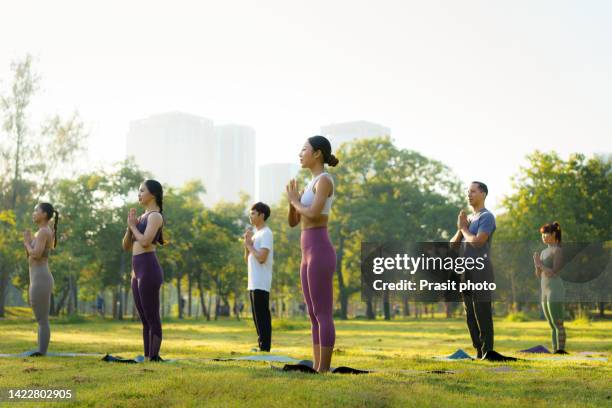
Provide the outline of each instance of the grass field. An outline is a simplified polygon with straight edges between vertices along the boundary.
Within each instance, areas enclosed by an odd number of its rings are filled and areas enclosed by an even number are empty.
[[[73,388],[77,399],[69,404],[83,406],[133,407],[174,406],[248,406],[283,407],[405,406],[434,407],[490,406],[515,407],[563,406],[599,407],[612,405],[612,370],[609,362],[578,360],[534,360],[503,364],[478,361],[449,362],[433,360],[432,355],[447,355],[460,348],[472,353],[464,320],[425,319],[400,321],[337,321],[337,351],[332,364],[381,371],[361,376],[332,374],[318,375],[279,372],[271,369],[268,362],[215,362],[202,360],[211,357],[247,355],[256,343],[252,321],[226,320],[214,322],[194,321],[165,321],[162,357],[194,359],[167,363],[119,364],[102,362],[93,357],[0,358],[0,388]],[[50,352],[111,353],[131,357],[141,353],[141,323],[130,321],[116,322],[87,317],[81,321],[53,320]],[[544,356],[519,355],[518,350],[539,344],[549,347],[549,330],[545,322],[510,322],[496,319],[496,349],[502,353],[527,358]],[[594,351],[612,354],[612,321],[598,321],[589,323],[568,323],[568,349],[574,357],[579,351]],[[281,354],[299,358],[311,358],[309,323],[298,319],[274,322],[272,354]],[[0,322],[0,353],[18,353],[35,348],[35,323],[25,311],[18,311],[27,316],[13,316]],[[434,373],[433,370],[445,370],[449,373]]]

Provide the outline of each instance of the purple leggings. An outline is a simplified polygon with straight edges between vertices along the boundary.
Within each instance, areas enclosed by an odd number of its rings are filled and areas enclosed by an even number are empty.
[[[154,252],[146,252],[132,257],[132,265],[136,277],[132,279],[131,285],[134,301],[141,321],[143,325],[143,340],[145,357],[155,357],[159,355],[162,338],[162,328],[161,324],[159,294],[160,288],[163,281],[163,271]]]
[[[324,347],[333,347],[335,342],[335,329],[333,321],[333,278],[336,267],[336,255],[335,250],[330,241],[326,226],[301,230],[301,241],[302,257],[300,275],[303,292],[312,326],[312,343]]]

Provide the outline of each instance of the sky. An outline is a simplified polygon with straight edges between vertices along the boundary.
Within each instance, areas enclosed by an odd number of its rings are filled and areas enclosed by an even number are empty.
[[[77,110],[91,135],[88,155],[81,160],[84,169],[107,165],[124,158],[129,122],[162,112],[181,111],[212,119],[216,124],[239,123],[256,129],[258,164],[295,161],[306,137],[319,133],[321,125],[363,119],[390,127],[395,144],[444,162],[466,183],[474,179],[486,182],[490,189],[489,208],[497,208],[503,195],[512,193],[511,178],[525,162],[525,156],[536,149],[558,151],[563,158],[575,151],[589,155],[612,152],[612,3],[604,1],[430,1],[294,0],[166,2],[144,1],[5,1],[0,16],[0,91],[5,93],[11,76],[10,63],[29,53],[36,57],[35,68],[41,76],[41,88],[31,107],[32,124],[52,114],[68,115]]]

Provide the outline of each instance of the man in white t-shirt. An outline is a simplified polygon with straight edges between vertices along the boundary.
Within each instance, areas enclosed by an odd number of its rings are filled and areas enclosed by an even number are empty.
[[[271,342],[271,315],[269,307],[269,295],[271,287],[273,260],[273,235],[271,229],[264,223],[270,215],[269,205],[259,202],[252,206],[249,217],[251,223],[255,228],[255,233],[249,228],[244,235],[245,257],[248,267],[248,286],[254,322],[257,330],[259,347],[260,351],[270,352]]]

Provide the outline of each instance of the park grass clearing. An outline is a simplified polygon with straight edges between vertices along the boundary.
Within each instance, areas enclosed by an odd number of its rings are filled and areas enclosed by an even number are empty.
[[[66,405],[119,407],[190,406],[256,407],[331,406],[400,406],[439,407],[486,406],[517,407],[564,406],[599,407],[612,405],[612,370],[609,362],[589,360],[536,360],[499,364],[477,361],[436,361],[432,356],[449,354],[460,348],[473,353],[463,319],[372,321],[360,320],[336,321],[337,339],[333,364],[381,371],[365,375],[316,375],[280,372],[271,369],[269,362],[219,362],[203,360],[207,358],[248,355],[257,342],[252,321],[221,320],[217,322],[165,320],[162,353],[163,358],[192,358],[169,363],[118,364],[101,362],[95,357],[0,358],[0,387],[74,389],[77,399]],[[90,318],[72,320],[60,318],[52,321],[51,352],[109,353],[129,358],[142,353],[140,321],[113,321]],[[517,350],[540,344],[550,347],[550,331],[545,321],[512,322],[497,318],[496,323],[496,349],[505,354],[528,358],[533,356],[518,354]],[[574,357],[579,351],[593,351],[612,356],[612,321],[595,321],[587,324],[567,322],[568,349]],[[274,321],[272,354],[281,354],[300,359],[311,358],[309,322],[304,319]],[[9,313],[9,318],[0,321],[0,353],[18,353],[35,348],[36,326],[31,316],[17,310]],[[58,406],[55,401],[47,406]]]

